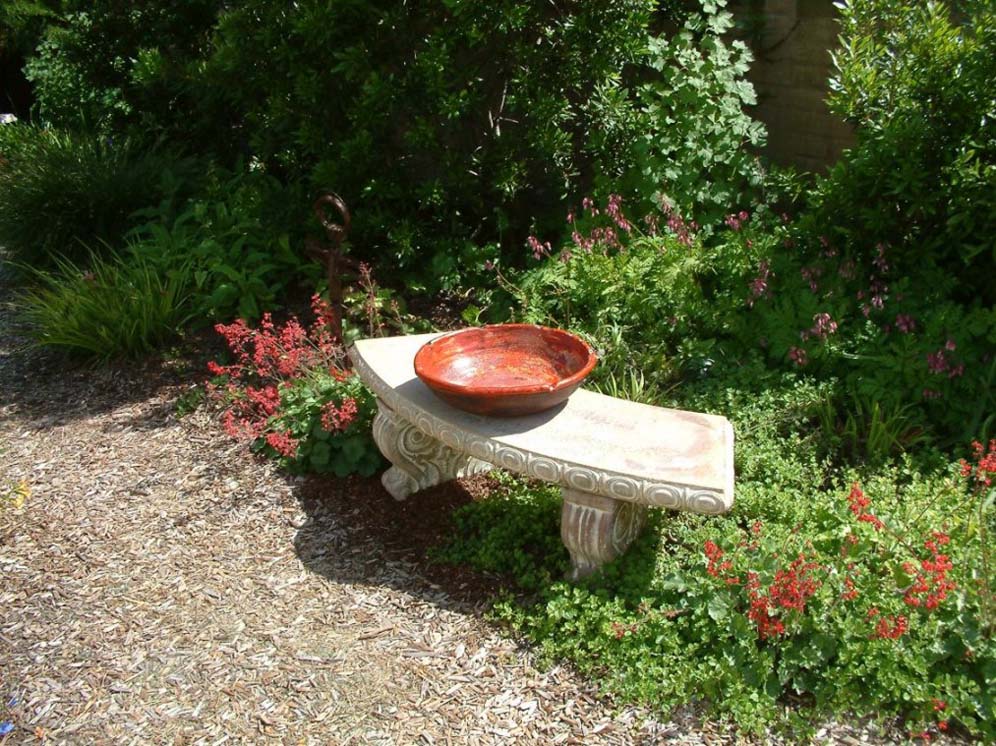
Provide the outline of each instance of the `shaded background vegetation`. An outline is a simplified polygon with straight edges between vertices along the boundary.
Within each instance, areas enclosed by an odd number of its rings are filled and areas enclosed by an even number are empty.
[[[749,51],[736,41],[724,1],[599,0],[585,3],[373,2],[147,2],[16,0],[0,7],[5,106],[27,121],[0,127],[0,243],[23,280],[22,319],[36,343],[98,358],[146,354],[182,331],[242,318],[225,329],[274,343],[296,320],[278,329],[266,313],[297,308],[325,284],[306,251],[308,235],[321,232],[307,208],[319,189],[334,188],[355,210],[350,256],[369,263],[348,281],[346,337],[424,328],[405,306],[444,294],[466,323],[520,319],[567,327],[593,340],[602,358],[590,384],[613,396],[725,414],[736,424],[738,485],[734,510],[725,520],[659,515],[635,552],[588,588],[564,585],[554,497],[534,486],[508,482],[497,500],[468,508],[442,558],[510,575],[522,591],[497,613],[556,656],[572,658],[616,692],[662,706],[702,698],[746,728],[800,722],[819,712],[879,712],[928,735],[953,726],[992,739],[996,660],[991,549],[996,423],[996,128],[996,14],[991,2],[851,0],[840,6],[841,36],[829,104],[856,127],[856,143],[823,175],[800,174],[766,165],[755,155],[765,131],[750,118]],[[316,451],[323,467],[373,469],[378,456],[360,429],[347,435],[351,453],[334,452],[320,413],[342,415],[360,395],[340,375],[303,366],[271,380],[250,374],[261,433],[256,449],[303,468]],[[811,573],[805,604],[758,607],[790,573]],[[910,603],[930,566],[934,607]],[[716,575],[719,552],[729,557],[737,582]]]

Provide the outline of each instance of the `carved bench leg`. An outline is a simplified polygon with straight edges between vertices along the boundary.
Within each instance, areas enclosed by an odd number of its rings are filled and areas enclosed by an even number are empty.
[[[616,558],[625,551],[642,529],[646,516],[646,506],[604,497],[571,489],[562,487],[563,503],[561,529],[562,540],[571,554],[572,562],[571,580],[576,581],[593,573],[606,563]]]
[[[381,481],[387,491],[397,500],[403,500],[412,493],[456,478],[468,476],[490,470],[492,465],[456,451],[424,433],[405,420],[399,417],[383,403],[378,401],[378,411],[373,424],[373,437],[380,450],[392,465],[383,475]]]

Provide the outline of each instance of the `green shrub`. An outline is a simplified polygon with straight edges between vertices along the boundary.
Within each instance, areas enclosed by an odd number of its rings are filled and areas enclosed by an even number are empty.
[[[322,273],[320,266],[305,254],[302,240],[308,199],[299,187],[284,185],[269,175],[248,171],[229,172],[214,168],[208,175],[200,191],[188,201],[177,203],[168,199],[157,206],[139,211],[135,216],[145,221],[128,234],[135,250],[167,271],[177,265],[190,266],[193,280],[192,321],[200,323],[231,319],[236,316],[248,320],[257,320],[265,309],[274,310],[287,301],[299,287],[312,291]]]
[[[557,227],[567,199],[607,190],[618,181],[633,196],[662,191],[682,209],[712,220],[720,206],[757,180],[758,170],[746,147],[760,142],[761,131],[741,110],[754,94],[745,79],[747,49],[721,40],[730,22],[720,2],[687,4],[644,0],[604,0],[567,6],[462,0],[413,5],[384,2],[269,2],[224,6],[211,0],[145,3],[139,10],[106,0],[94,3],[71,0],[27,69],[37,88],[42,116],[61,125],[83,121],[99,131],[166,138],[229,166],[246,155],[283,182],[307,182],[312,190],[334,188],[355,208],[354,232],[361,255],[407,272],[414,284],[449,288],[498,252],[509,258],[520,248],[533,219],[541,231]]]
[[[548,656],[573,662],[612,692],[663,710],[698,699],[750,731],[783,724],[798,738],[812,721],[828,716],[902,716],[911,733],[936,732],[960,725],[983,738],[993,738],[996,653],[991,574],[985,555],[996,518],[982,478],[996,472],[996,444],[987,458],[980,449],[972,460],[987,467],[977,478],[964,468],[937,466],[934,459],[857,472],[840,472],[815,458],[813,420],[833,385],[817,388],[790,375],[776,380],[749,367],[727,378],[685,387],[677,406],[731,414],[737,437],[737,486],[733,511],[722,518],[652,511],[648,528],[626,554],[585,585],[571,585],[556,580],[563,571],[563,551],[528,551],[557,542],[556,499],[520,483],[492,505],[488,500],[462,508],[453,537],[441,554],[492,571],[512,574],[525,595],[498,603],[494,613],[534,639]],[[540,520],[535,506],[549,502]]]
[[[858,144],[843,156],[815,191],[814,233],[823,234],[858,262],[873,259],[877,244],[888,245],[897,274],[919,275],[933,267],[956,282],[949,294],[960,303],[970,304],[977,299],[989,307],[996,301],[996,290],[990,279],[996,270],[996,138],[992,121],[996,107],[991,84],[996,72],[996,12],[990,3],[918,2],[914,0],[852,0],[841,5],[842,47],[836,56],[836,70],[830,102],[833,110],[857,125]]]
[[[750,202],[764,176],[756,151],[764,142],[766,130],[743,110],[757,102],[753,87],[746,79],[752,57],[742,41],[727,42],[723,37],[734,25],[731,14],[719,10],[725,3],[705,3],[702,13],[692,13],[679,32],[669,38],[651,38],[645,64],[654,71],[649,80],[636,88],[633,122],[627,122],[635,158],[620,183],[629,197],[668,202],[686,219],[710,229],[732,210]]]
[[[187,319],[192,281],[189,265],[180,265],[165,274],[139,254],[109,252],[106,257],[92,256],[84,266],[63,259],[57,260],[53,270],[28,269],[28,275],[34,286],[20,294],[16,303],[19,317],[31,339],[39,346],[61,349],[73,354],[102,359],[120,356],[134,357],[152,352],[174,336]]]
[[[130,140],[116,142],[24,125],[0,126],[0,241],[15,262],[40,267],[51,266],[54,257],[61,256],[79,262],[106,243],[120,245],[121,236],[134,224],[132,213],[179,191],[185,176],[191,173],[193,165],[167,150],[147,149]]]
[[[685,377],[706,374],[722,351],[717,345],[738,325],[748,297],[747,284],[752,267],[751,251],[741,242],[724,241],[708,243],[668,205],[665,213],[655,209],[641,219],[628,213],[618,195],[611,195],[606,206],[586,201],[585,213],[572,216],[574,239],[557,254],[504,283],[518,304],[518,314],[528,322],[568,327],[587,335],[598,348],[601,360],[593,381],[615,388],[635,375],[644,378],[644,385],[661,390]],[[772,243],[777,238],[758,236],[758,242]]]
[[[211,106],[214,100],[191,85],[198,66],[210,47],[211,35],[221,4],[215,0],[146,1],[138,4],[106,0],[60,0],[57,20],[48,24],[42,43],[25,68],[28,78],[33,82],[41,118],[55,126],[119,135],[127,129],[132,135],[154,140],[168,130],[175,136],[189,132],[185,146],[196,149],[206,137],[214,140],[214,147],[229,153],[232,143],[225,129],[231,117]]]

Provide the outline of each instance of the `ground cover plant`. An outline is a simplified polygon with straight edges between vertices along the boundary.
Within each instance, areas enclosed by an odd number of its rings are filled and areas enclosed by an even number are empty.
[[[437,554],[442,561],[463,562],[516,579],[521,592],[497,604],[492,614],[536,641],[552,660],[566,658],[597,678],[608,691],[664,709],[696,699],[750,731],[785,726],[800,738],[817,716],[871,713],[882,719],[903,715],[906,732],[926,738],[959,727],[991,739],[996,652],[988,538],[995,527],[991,476],[996,468],[996,444],[978,445],[967,462],[930,468],[908,459],[886,468],[838,471],[816,457],[811,422],[825,392],[791,374],[772,379],[755,368],[741,371],[741,380],[712,381],[688,388],[671,405],[732,415],[737,433],[737,493],[733,513],[720,519],[683,514],[653,514],[650,527],[631,550],[591,582],[574,586],[561,580],[568,561],[558,535],[560,503],[556,490],[511,481],[505,496],[461,509],[452,541]]]

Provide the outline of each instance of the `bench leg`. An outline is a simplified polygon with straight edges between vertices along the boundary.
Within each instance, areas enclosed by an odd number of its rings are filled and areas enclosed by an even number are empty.
[[[412,493],[457,478],[468,476],[490,470],[492,465],[456,451],[424,433],[405,420],[399,417],[383,403],[378,400],[378,411],[373,424],[373,437],[383,455],[392,465],[382,476],[381,481],[387,491],[397,500],[403,500]]]
[[[646,520],[646,507],[635,503],[608,498],[571,489],[562,487],[563,503],[561,529],[562,540],[570,553],[572,561],[571,581],[576,581],[591,574],[624,552],[640,532]]]

